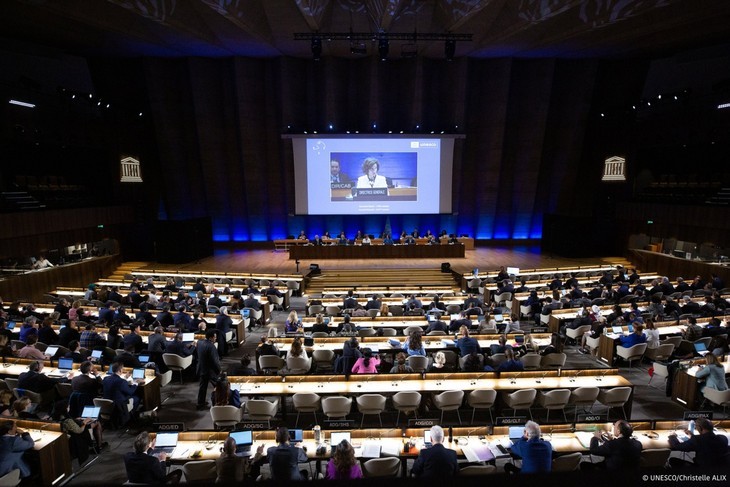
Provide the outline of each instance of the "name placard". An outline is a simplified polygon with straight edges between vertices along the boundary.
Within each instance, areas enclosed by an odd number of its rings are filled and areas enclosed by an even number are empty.
[[[180,422],[180,423],[174,422],[176,423],[153,423],[153,430],[156,432],[181,432],[185,431],[185,423]]]
[[[495,418],[495,426],[520,426],[524,425],[527,421],[527,416],[517,416],[515,417],[499,417]]]
[[[249,420],[245,421],[242,421],[236,424],[236,430],[266,430],[270,429],[269,424],[263,421],[256,421]]]
[[[683,416],[683,420],[693,420],[702,418],[710,420],[713,419],[713,411],[684,411]]]
[[[388,196],[388,188],[352,188],[353,197],[360,199],[376,199],[383,198]]]
[[[605,414],[580,413],[576,418],[576,422],[589,423],[608,423],[608,416],[609,415]]]
[[[325,429],[355,429],[355,420],[324,420],[324,425]]]
[[[427,427],[431,427],[438,424],[438,419],[420,418],[413,418],[408,420],[408,427],[411,428]]]

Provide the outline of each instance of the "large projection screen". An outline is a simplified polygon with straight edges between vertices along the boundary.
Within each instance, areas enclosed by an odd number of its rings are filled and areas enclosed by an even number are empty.
[[[285,135],[292,140],[295,181],[295,214],[304,215],[442,214],[452,212],[452,180],[454,140],[459,135],[425,135],[421,134],[375,135],[302,135]]]

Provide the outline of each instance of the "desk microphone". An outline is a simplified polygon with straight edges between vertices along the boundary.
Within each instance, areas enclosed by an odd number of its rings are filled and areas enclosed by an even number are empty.
[[[569,380],[569,382],[575,382],[576,379],[581,372],[580,368]]]
[[[548,371],[547,371],[543,373],[544,374],[540,377],[541,378],[534,381],[538,384],[542,383],[542,379],[544,379],[547,375],[550,372]]]
[[[517,379],[521,376],[522,372],[518,372],[517,374],[510,378],[510,384],[516,384]]]
[[[468,431],[466,436],[467,440],[473,432],[477,431],[480,428],[476,427],[478,428],[474,428]]]

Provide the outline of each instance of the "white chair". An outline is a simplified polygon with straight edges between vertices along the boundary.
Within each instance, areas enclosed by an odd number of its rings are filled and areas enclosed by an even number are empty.
[[[336,418],[340,418],[345,419],[350,412],[352,403],[352,398],[341,396],[334,396],[332,397],[327,397],[322,400],[322,406],[323,412],[329,419]]]
[[[28,397],[33,404],[39,404],[42,402],[42,398],[41,394],[36,392],[25,389],[19,388],[14,388],[13,391],[14,396],[18,399],[22,397]]]
[[[369,337],[376,336],[378,331],[374,328],[363,328],[359,330],[358,329],[358,333],[359,337]]]
[[[295,393],[292,398],[294,408],[297,412],[297,416],[295,424],[295,428],[297,427],[299,419],[300,413],[312,413],[314,416],[314,423],[317,424],[317,418],[316,413],[321,407],[321,400],[320,396],[314,393]]]
[[[658,361],[655,361],[652,366],[653,368],[653,373],[649,380],[647,385],[649,386],[655,377],[662,377],[665,383],[668,378],[669,374],[668,368],[666,364]]]
[[[357,397],[356,401],[358,410],[362,415],[360,428],[362,428],[364,420],[364,416],[368,414],[378,414],[381,429],[383,427],[382,422],[381,413],[385,410],[386,402],[385,396],[378,394],[364,394]]]
[[[568,389],[553,389],[555,390],[546,391],[540,394],[538,402],[541,406],[547,410],[546,422],[549,422],[549,414],[551,410],[561,410],[563,413],[565,422],[567,423],[567,417],[565,414],[565,408],[569,401],[572,392]]]
[[[560,368],[564,367],[567,357],[565,353],[552,353],[542,357],[541,362],[541,368]]]
[[[274,309],[282,310],[283,312],[284,308],[283,306],[284,302],[284,297],[282,296],[277,296],[272,294],[268,296],[268,298]]]
[[[535,370],[541,367],[542,356],[536,353],[528,353],[520,358],[520,362],[521,361],[525,370]]]
[[[418,355],[414,355],[407,358],[407,364],[412,368],[415,373],[421,373],[427,370],[428,368],[429,361],[428,357]]]
[[[670,343],[674,345],[675,349],[680,346],[680,345],[682,341],[682,337],[680,336],[671,336],[673,337],[668,337],[663,340],[660,341],[660,344],[666,344]]]
[[[252,308],[246,308],[250,310],[249,312],[249,316],[252,321],[253,319],[253,323],[249,326],[254,327],[258,324],[265,325],[265,323],[262,323],[263,311],[262,309],[257,310]]]
[[[286,367],[281,370],[281,374],[286,375],[304,375],[310,373],[311,367],[312,359],[307,357],[300,356],[296,357],[290,357],[286,359]]]
[[[423,329],[419,326],[407,326],[403,331],[404,336],[409,336],[414,332],[422,333]]]
[[[209,460],[190,461],[183,464],[182,469],[186,484],[187,483],[198,482],[213,483],[217,476],[216,464],[215,460]]]
[[[589,412],[592,408],[597,399],[600,389],[597,387],[587,386],[585,387],[581,387],[574,389],[571,393],[569,404],[574,405],[574,423],[577,416],[577,411],[578,407],[582,407],[584,411],[588,408]]]
[[[492,367],[496,369],[497,368],[503,363],[507,361],[507,356],[503,353],[496,353],[492,355],[491,354],[490,358],[492,365]]]
[[[363,463],[362,466],[364,477],[368,478],[381,477],[399,477],[401,470],[401,460],[397,457],[385,457],[381,458],[377,458],[368,460]]]
[[[625,408],[625,404],[629,400],[632,391],[630,387],[622,386],[624,387],[616,387],[606,390],[601,390],[597,398],[599,402],[607,407],[607,416],[610,416],[610,410],[615,407],[620,407],[623,413],[625,419],[627,419]]]
[[[286,364],[285,360],[280,357],[276,355],[261,355],[259,358],[259,368],[266,374],[275,374],[285,366]]]
[[[658,347],[654,348],[646,348],[645,356],[653,361],[664,361],[669,360],[674,350],[675,346],[671,343],[661,343]]]
[[[368,309],[367,311],[367,315],[373,319],[377,317],[380,311],[379,309]]]
[[[183,382],[183,373],[186,369],[192,365],[193,359],[192,355],[185,357],[180,356],[176,354],[164,353],[162,357],[164,362],[169,369],[180,372],[180,384],[184,383]]]
[[[300,283],[296,281],[288,280],[290,281],[286,281],[286,285],[288,289],[292,294],[296,296],[299,295],[300,289]]]
[[[251,420],[266,420],[270,426],[271,419],[275,417],[277,413],[279,402],[277,398],[273,401],[269,401],[264,399],[258,400],[252,399],[246,402],[246,410]]]
[[[417,413],[422,397],[420,393],[415,391],[402,391],[395,394],[392,398],[393,406],[398,412],[396,427],[399,423],[399,418],[401,411],[407,414],[412,411],[417,419]]]
[[[578,452],[560,456],[553,459],[552,464],[552,472],[567,472],[574,471],[578,469],[582,459],[582,453]]]
[[[472,416],[470,424],[473,424],[476,409],[486,409],[489,413],[491,422],[493,423],[493,419],[491,409],[496,401],[497,391],[492,389],[477,389],[470,392],[467,398],[467,404],[473,408]]]
[[[397,334],[397,330],[393,328],[381,328],[381,332],[382,336],[396,336]]]
[[[327,349],[317,349],[312,352],[312,359],[314,363],[317,373],[332,371],[334,368],[334,363],[335,355],[334,351]]]
[[[627,348],[628,347],[618,346],[616,349],[618,356],[625,360],[629,362],[630,369],[632,366],[633,361],[637,360],[641,361],[647,348],[647,343],[641,343]]]
[[[532,310],[531,306],[524,305],[520,305],[520,318],[529,318],[530,314]]]
[[[14,469],[0,477],[0,487],[17,487],[20,483],[20,469]]]
[[[591,331],[591,325],[582,325],[577,328],[573,329],[567,327],[565,331],[566,337],[566,341],[569,339],[580,342],[582,338],[585,333]]]
[[[320,305],[310,305],[307,311],[307,315],[310,316],[316,316],[317,314],[324,313],[325,309],[324,306]]]
[[[530,388],[528,389],[523,389],[515,391],[511,393],[503,393],[503,399],[508,409],[513,409],[516,416],[516,410],[528,410],[531,420],[532,418],[531,408],[534,402],[537,393],[536,389]]]
[[[600,345],[600,337],[595,337],[595,338],[588,336],[586,339],[586,347],[590,350],[592,355],[595,355]]]
[[[210,410],[210,414],[214,425],[214,429],[217,430],[220,428],[233,428],[242,418],[242,411],[240,408],[230,405],[225,405],[223,406],[213,406]]]
[[[496,472],[496,466],[492,465],[471,465],[459,469],[458,474],[460,476],[476,476],[487,475],[492,474]]]
[[[713,388],[705,387],[703,390],[703,395],[706,399],[712,403],[723,407],[723,414],[727,415],[726,409],[729,404],[730,406],[730,389],[723,391],[719,391]]]
[[[113,400],[98,398],[93,399],[94,406],[98,407],[100,408],[99,417],[100,418],[105,421],[110,421],[114,413],[115,407]]]
[[[172,369],[171,369],[160,375],[160,387],[163,387],[170,383],[172,379],[172,375],[173,373]]]
[[[340,307],[336,305],[328,305],[326,308],[326,314],[329,316],[338,316],[340,313]]]
[[[445,391],[433,397],[434,406],[441,411],[441,416],[440,423],[443,423],[443,419],[444,411],[456,411],[460,426],[461,422],[459,411],[460,406],[461,407],[464,395],[464,390],[451,390],[449,391]]]

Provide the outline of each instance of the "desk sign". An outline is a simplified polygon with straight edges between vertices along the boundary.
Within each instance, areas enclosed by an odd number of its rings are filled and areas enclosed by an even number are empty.
[[[683,418],[685,420],[694,420],[702,418],[710,420],[714,419],[713,418],[713,411],[684,411]]]
[[[518,416],[516,417],[497,417],[495,420],[495,426],[521,426],[525,425],[527,421],[527,417],[523,416]]]
[[[548,331],[547,327],[532,327],[531,332],[532,333],[545,333]]]
[[[185,431],[185,423],[153,423],[153,430],[156,432],[181,432]]]
[[[260,421],[249,420],[245,420],[240,422],[236,424],[236,430],[266,430],[270,429],[268,422]]]
[[[410,428],[431,427],[439,424],[437,419],[420,418],[420,419],[413,418],[408,420],[408,427]]]
[[[605,423],[609,422],[608,419],[608,414],[580,413],[577,417],[576,422],[587,423]]]
[[[356,428],[355,424],[355,420],[324,420],[324,425],[325,429],[354,429]]]

